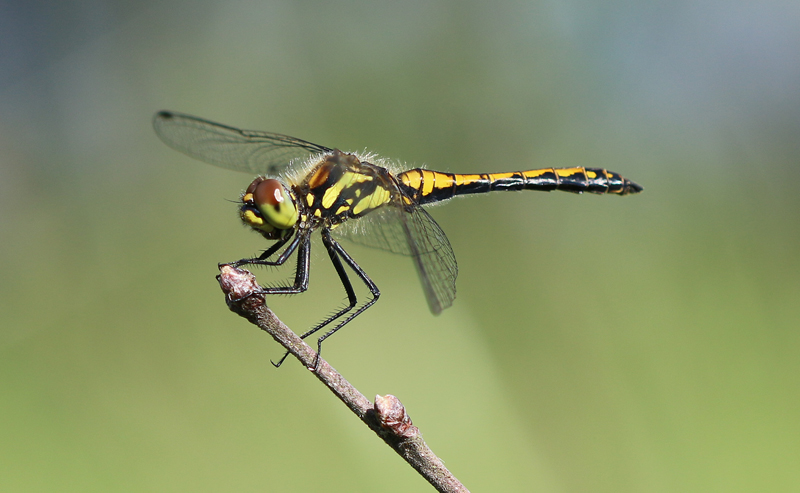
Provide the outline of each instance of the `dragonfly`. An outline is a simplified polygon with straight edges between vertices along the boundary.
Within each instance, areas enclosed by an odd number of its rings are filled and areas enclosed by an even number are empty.
[[[442,229],[423,207],[461,195],[506,191],[530,190],[623,195],[639,193],[644,188],[618,174],[604,169],[579,167],[547,168],[498,173],[460,174],[417,168],[395,173],[396,164],[371,153],[350,153],[281,134],[240,129],[193,116],[170,111],[160,111],[154,115],[153,124],[156,134],[167,145],[191,157],[224,168],[258,175],[240,196],[239,215],[245,225],[274,243],[258,256],[224,264],[236,267],[251,265],[282,266],[296,253],[295,280],[289,285],[263,286],[253,295],[298,294],[308,290],[312,233],[319,230],[323,244],[343,286],[348,301],[344,306],[301,335],[303,339],[326,329],[317,339],[317,359],[325,340],[373,305],[381,294],[376,284],[340,244],[341,239],[407,256],[413,260],[431,311],[436,315],[452,304],[456,296],[457,262],[451,245]],[[370,292],[370,298],[360,304],[345,266],[352,270]],[[280,366],[285,356],[274,366]]]

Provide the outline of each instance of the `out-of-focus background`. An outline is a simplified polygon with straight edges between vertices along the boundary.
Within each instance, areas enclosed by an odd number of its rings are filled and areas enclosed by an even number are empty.
[[[7,491],[431,491],[429,486],[293,360],[277,371],[268,363],[283,353],[270,338],[227,310],[215,280],[216,264],[256,254],[266,243],[240,226],[233,202],[253,178],[194,161],[161,144],[150,126],[154,111],[170,108],[243,128],[281,132],[345,150],[369,150],[410,164],[457,172],[503,171],[554,166],[604,166],[644,185],[644,194],[628,197],[532,193],[495,194],[455,200],[431,211],[451,239],[460,267],[456,304],[437,318],[429,313],[410,259],[354,246],[349,249],[384,292],[379,304],[326,343],[326,358],[368,396],[391,393],[401,398],[432,448],[472,491],[623,492],[795,491],[800,483],[800,69],[800,2],[692,1],[370,2],[60,1],[3,2],[0,12],[0,487]],[[345,296],[325,255],[317,247],[309,293],[269,301],[284,321],[301,331],[341,304]],[[265,284],[290,278],[290,269],[256,272]]]

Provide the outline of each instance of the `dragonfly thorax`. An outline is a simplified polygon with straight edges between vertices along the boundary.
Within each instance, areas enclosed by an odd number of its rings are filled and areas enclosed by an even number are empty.
[[[294,228],[299,218],[299,214],[295,198],[291,190],[278,180],[270,178],[257,177],[245,191],[241,199],[240,216],[243,222],[269,239],[279,239]]]
[[[361,160],[356,155],[334,150],[331,153],[324,155],[319,164],[311,170],[297,188],[299,197],[302,197],[310,218],[318,218],[330,227],[334,227],[350,219],[358,218],[389,203],[392,197],[391,191],[395,186],[388,171],[384,168]]]

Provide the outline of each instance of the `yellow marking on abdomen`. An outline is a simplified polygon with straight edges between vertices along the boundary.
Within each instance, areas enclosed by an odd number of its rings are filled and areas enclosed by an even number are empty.
[[[482,179],[482,176],[478,174],[456,174],[454,178],[455,178],[456,187],[469,184],[473,183]]]
[[[487,175],[489,176],[490,181],[494,181],[511,178],[521,175],[517,172],[506,172],[504,173],[495,173]]]
[[[435,182],[436,177],[435,173],[427,170],[423,170],[422,194],[424,196],[429,195],[433,190]]]
[[[402,183],[407,186],[415,190],[419,190],[422,176],[421,170],[412,170],[402,174],[401,179]]]
[[[582,173],[584,172],[583,168],[565,168],[555,169],[556,174],[561,177],[568,177],[573,175]]]
[[[546,169],[541,169],[531,170],[525,171],[522,173],[525,178],[537,178],[545,174],[546,173],[552,172],[554,170],[551,168],[544,168]]]
[[[441,189],[452,188],[454,182],[453,178],[450,174],[442,173],[436,173],[436,179],[433,186],[437,189]]]

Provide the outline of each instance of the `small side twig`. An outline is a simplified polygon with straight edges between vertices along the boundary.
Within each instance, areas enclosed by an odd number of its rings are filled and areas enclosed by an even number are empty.
[[[374,405],[321,357],[315,371],[314,366],[317,353],[276,317],[274,313],[266,306],[264,296],[256,294],[260,288],[251,272],[223,264],[218,279],[230,309],[268,333],[292,354],[322,382],[369,427],[441,493],[469,492],[451,473],[425,443],[418,428],[414,426],[400,401],[392,395],[376,396]]]

